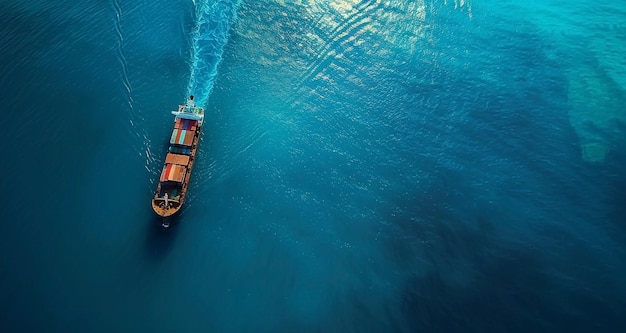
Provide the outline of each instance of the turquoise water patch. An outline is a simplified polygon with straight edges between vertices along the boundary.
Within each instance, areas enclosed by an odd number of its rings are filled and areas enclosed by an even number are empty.
[[[626,61],[623,55],[626,51],[626,45],[623,41],[626,36],[626,25],[623,20],[626,15],[626,4],[612,1],[590,2],[575,2],[549,1],[538,3],[529,3],[527,8],[529,19],[556,47],[554,56],[560,58],[568,78],[568,93],[570,108],[570,121],[579,138],[583,160],[591,162],[603,162],[611,150],[624,144],[623,131],[626,120],[626,110],[623,106],[626,102]]]

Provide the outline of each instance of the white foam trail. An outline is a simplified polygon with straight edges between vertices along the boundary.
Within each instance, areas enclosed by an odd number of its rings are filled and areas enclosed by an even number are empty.
[[[187,95],[195,95],[198,105],[206,106],[210,94],[212,90],[215,77],[217,73],[218,66],[221,61],[224,48],[229,38],[229,33],[230,29],[236,20],[236,12],[242,0],[200,0],[198,1],[193,1],[196,8],[196,25],[193,34],[193,43],[190,80],[188,84]]]

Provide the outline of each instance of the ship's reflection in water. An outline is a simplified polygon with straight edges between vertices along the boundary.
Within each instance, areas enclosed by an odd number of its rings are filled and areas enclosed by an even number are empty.
[[[153,216],[146,233],[145,244],[145,250],[146,254],[150,259],[161,260],[170,252],[177,238],[179,217],[177,216],[170,217],[166,219],[159,217]],[[163,224],[167,222],[169,227],[163,227]]]

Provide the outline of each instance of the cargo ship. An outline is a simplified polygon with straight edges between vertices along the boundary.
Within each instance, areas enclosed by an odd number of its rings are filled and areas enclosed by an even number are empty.
[[[169,142],[169,146],[155,194],[152,200],[152,208],[157,215],[163,218],[162,226],[166,228],[170,226],[170,222],[167,218],[172,216],[180,210],[183,204],[188,191],[192,169],[195,163],[202,124],[204,119],[204,109],[200,107],[196,106],[193,95],[189,97],[184,105],[179,105],[178,110],[171,112],[174,116],[174,127]]]

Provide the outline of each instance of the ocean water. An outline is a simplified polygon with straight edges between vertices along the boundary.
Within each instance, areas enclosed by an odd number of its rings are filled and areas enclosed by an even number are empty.
[[[76,1],[0,1],[0,99],[3,117],[0,172],[0,332],[626,332],[626,45],[626,4],[622,1],[314,0]],[[205,105],[207,115],[188,199],[173,228],[163,231],[150,206],[171,130],[173,109],[192,93]]]

